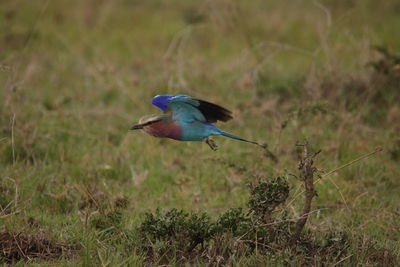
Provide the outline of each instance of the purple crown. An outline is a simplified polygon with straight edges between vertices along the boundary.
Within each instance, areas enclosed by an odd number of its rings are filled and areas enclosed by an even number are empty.
[[[171,100],[175,98],[181,97],[185,97],[188,95],[179,94],[181,95],[157,95],[152,99],[151,103],[159,108],[163,111],[166,111],[167,107],[167,103]]]

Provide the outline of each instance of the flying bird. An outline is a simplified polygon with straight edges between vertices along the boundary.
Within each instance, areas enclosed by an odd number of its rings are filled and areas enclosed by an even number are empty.
[[[213,123],[219,121],[226,122],[233,118],[232,112],[218,105],[202,100],[196,99],[184,94],[178,95],[158,95],[153,98],[151,103],[162,110],[165,113],[158,115],[150,115],[141,118],[137,124],[131,127],[131,130],[143,129],[148,134],[156,137],[169,138],[181,141],[205,141],[213,150],[217,150],[217,146],[210,136],[223,136],[237,140],[254,144],[264,148],[266,147],[256,142],[247,140],[224,131],[216,127]]]

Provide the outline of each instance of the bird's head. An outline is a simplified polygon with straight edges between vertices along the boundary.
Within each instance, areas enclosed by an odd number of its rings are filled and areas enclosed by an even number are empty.
[[[139,119],[139,120],[138,124],[133,125],[131,128],[131,130],[143,129],[146,126],[159,121],[163,119],[163,116],[161,115],[148,115]]]

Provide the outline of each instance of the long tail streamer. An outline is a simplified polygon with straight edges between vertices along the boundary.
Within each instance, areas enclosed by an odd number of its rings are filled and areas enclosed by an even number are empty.
[[[265,149],[266,147],[266,146],[253,141],[250,141],[234,135],[223,131],[221,131],[221,135],[225,136],[226,137],[241,141],[251,143],[259,146]]]

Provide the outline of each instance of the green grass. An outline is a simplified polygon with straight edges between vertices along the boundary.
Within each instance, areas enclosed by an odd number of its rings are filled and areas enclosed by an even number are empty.
[[[74,255],[55,262],[60,265],[142,265],[145,259],[131,235],[143,219],[143,212],[173,208],[206,212],[215,218],[228,208],[245,206],[248,200],[247,184],[259,176],[270,178],[297,171],[296,142],[308,139],[313,149],[323,149],[315,164],[319,168],[329,171],[381,146],[382,152],[341,170],[315,186],[319,196],[313,201],[313,212],[306,230],[324,235],[337,231],[375,241],[379,248],[386,248],[399,258],[400,251],[399,216],[400,190],[399,146],[400,102],[398,67],[386,75],[366,65],[383,57],[370,47],[381,44],[398,53],[400,45],[400,5],[394,0],[380,2],[369,0],[336,1],[328,0],[317,2],[298,0],[290,4],[277,1],[189,1],[38,1],[17,0],[0,2],[0,217],[0,231],[32,233],[45,232],[50,238],[75,245]],[[155,139],[140,132],[130,132],[128,128],[143,115],[160,112],[148,102],[155,94],[183,93],[220,104],[233,111],[236,119],[218,126],[239,136],[267,143],[279,159],[278,165],[265,157],[258,147],[217,137],[219,151],[213,152],[204,144]],[[128,202],[121,212],[120,227],[126,235],[103,238],[104,230],[92,226],[96,216],[106,216],[121,198]],[[230,259],[230,263],[251,266],[272,261],[279,265],[306,261],[301,255],[288,259],[288,254],[260,255],[256,254]],[[358,250],[350,240],[349,262],[370,264],[365,252]],[[289,217],[298,216],[302,203],[301,198],[288,206]],[[291,200],[300,183],[291,178]],[[49,265],[44,261],[35,261],[38,266]],[[28,224],[32,217],[38,224]]]

